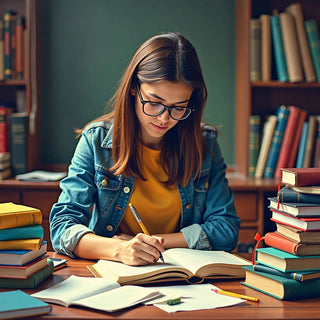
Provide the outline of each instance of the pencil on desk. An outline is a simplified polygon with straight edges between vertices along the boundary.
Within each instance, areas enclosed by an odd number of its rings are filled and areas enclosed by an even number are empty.
[[[130,203],[129,202],[129,206],[134,216],[142,230],[144,234],[149,235],[150,235],[150,234],[143,223],[143,222],[135,207]],[[164,263],[164,259],[161,252],[160,253],[160,258]]]
[[[231,292],[218,289],[210,289],[214,292],[225,295],[233,297],[239,298],[250,301],[255,302],[259,302],[259,298],[252,297],[244,295]]]

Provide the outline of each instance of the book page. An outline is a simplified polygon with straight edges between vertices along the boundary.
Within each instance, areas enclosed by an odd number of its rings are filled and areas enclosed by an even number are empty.
[[[102,278],[82,277],[71,275],[69,278],[51,287],[38,292],[31,295],[46,302],[59,304],[65,306],[69,306],[73,302],[80,299],[113,289],[121,286],[117,283],[108,279]]]

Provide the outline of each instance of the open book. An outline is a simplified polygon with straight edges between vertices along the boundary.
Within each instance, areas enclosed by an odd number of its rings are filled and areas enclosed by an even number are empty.
[[[69,278],[47,289],[45,289],[34,294],[32,296],[49,303],[62,305],[67,307],[72,306],[77,306],[86,307],[103,311],[112,312],[148,301],[151,299],[156,298],[162,295],[159,291],[157,291],[152,288],[147,288],[136,286],[125,286],[121,287],[117,282],[111,281],[108,279],[101,279],[90,277],[82,277],[71,275]]]
[[[117,262],[105,260],[100,260],[96,263],[87,267],[95,277],[108,278],[121,284],[137,284],[184,280],[190,283],[201,283],[203,279],[220,278],[245,278],[245,270],[240,267],[251,265],[250,262],[230,253],[222,251],[209,251],[180,248],[167,249],[163,254],[165,263],[160,262],[144,266],[130,266]]]

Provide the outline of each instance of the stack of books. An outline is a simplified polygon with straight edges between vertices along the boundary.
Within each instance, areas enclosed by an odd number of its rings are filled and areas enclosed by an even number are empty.
[[[243,284],[280,299],[286,300],[319,296],[320,278],[320,168],[281,168],[282,174],[281,182],[285,186],[279,190],[277,198],[270,198],[270,209],[272,213],[271,219],[276,225],[276,231],[267,233],[263,238],[266,246],[255,250],[254,257],[255,264],[246,268],[246,278]]]
[[[47,242],[43,240],[44,231],[41,225],[42,219],[42,215],[41,210],[34,208],[9,202],[7,203],[0,203],[0,288],[35,288],[41,282],[52,274],[54,269],[53,262],[46,257],[47,249]]]

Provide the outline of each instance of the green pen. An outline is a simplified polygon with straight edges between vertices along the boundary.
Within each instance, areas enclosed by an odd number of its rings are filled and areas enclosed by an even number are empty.
[[[181,298],[174,298],[176,299],[171,299],[167,301],[167,304],[170,305],[175,305],[181,303]]]

